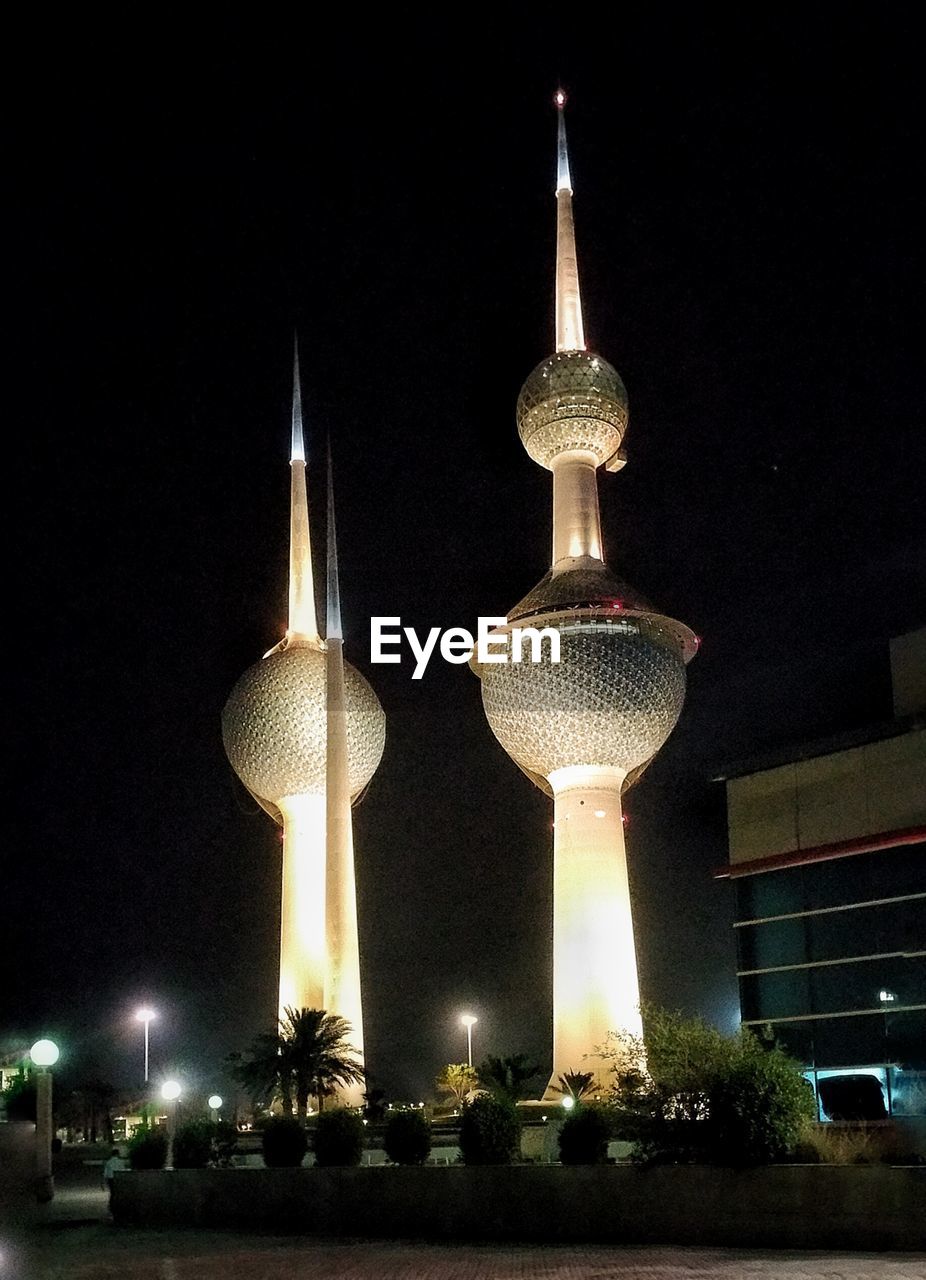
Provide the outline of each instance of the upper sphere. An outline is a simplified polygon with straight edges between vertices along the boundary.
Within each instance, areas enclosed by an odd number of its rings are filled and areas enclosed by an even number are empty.
[[[238,680],[224,708],[222,722],[223,743],[231,764],[246,787],[261,800],[275,805],[289,795],[324,794],[326,771],[326,654],[310,647],[295,647],[273,653],[253,665]],[[346,662],[344,668],[347,715],[348,771],[350,794],[355,795],[366,786],[381,760],[385,741],[385,715],[375,692],[362,674]]]
[[[685,665],[677,645],[657,640],[640,620],[631,619],[549,623],[560,631],[560,664],[550,663],[548,647],[544,645],[544,660],[481,666],[482,696],[489,725],[505,750],[528,773],[544,777],[561,768],[580,765],[619,768],[628,774],[646,764],[667,740],[681,712],[685,690]]]
[[[542,361],[529,376],[522,387],[517,404],[517,424],[522,443],[533,460],[550,469],[557,455],[574,449],[595,453],[599,466],[611,458],[620,447],[628,422],[628,397],[619,374],[607,361],[594,353],[578,350],[558,352]]]

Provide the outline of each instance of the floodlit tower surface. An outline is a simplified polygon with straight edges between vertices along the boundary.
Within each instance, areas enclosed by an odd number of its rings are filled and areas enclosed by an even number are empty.
[[[586,346],[578,274],[572,204],[573,192],[563,113],[565,96],[557,93],[558,128],[555,351],[527,377],[517,403],[518,430],[529,456],[553,474],[553,546],[550,572],[509,614],[506,627],[554,627],[560,634],[560,663],[550,663],[549,644],[544,644],[543,661],[479,665],[484,708],[493,733],[522,770],[554,800],[554,1024],[553,1071],[546,1098],[562,1072],[583,1069],[583,1058],[613,1030],[640,1032],[639,991],[621,807],[622,792],[635,782],[670,734],[682,710],[686,666],[698,644],[690,629],[660,613],[608,569],[602,544],[597,481],[598,467],[617,472],[624,464],[623,442],[628,420],[627,394],[617,370]]]
[[[376,694],[362,674],[343,660],[333,524],[329,530],[328,643],[319,636],[314,592],[298,359],[294,371],[288,628],[283,639],[240,677],[224,709],[222,727],[225,749],[234,770],[252,795],[284,829],[279,1005],[323,1009],[349,1019],[352,1044],[362,1052],[363,1036],[351,817],[350,808],[371,779],[381,759],[385,740],[385,716]]]

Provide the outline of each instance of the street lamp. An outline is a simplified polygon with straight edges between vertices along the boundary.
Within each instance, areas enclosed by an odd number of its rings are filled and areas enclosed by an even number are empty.
[[[136,1011],[135,1019],[144,1023],[144,1078],[146,1084],[149,1078],[149,1025],[151,1021],[157,1017],[156,1012],[147,1007],[143,1007]]]
[[[176,1125],[177,1103],[182,1091],[179,1083],[174,1080],[168,1080],[161,1086],[161,1097],[167,1104],[168,1149],[165,1164],[165,1168],[173,1168],[173,1148]]]
[[[575,1099],[572,1095],[568,1094],[562,1098],[561,1106],[566,1110],[571,1111],[575,1106]]]
[[[34,1043],[30,1051],[30,1057],[36,1069],[36,1196],[40,1203],[50,1202],[54,1195],[54,1185],[52,1171],[52,1074],[50,1069],[59,1059],[59,1049],[51,1040],[42,1039]]]
[[[213,1094],[207,1099],[207,1104],[212,1113],[213,1121],[217,1123],[219,1119],[219,1111],[223,1104],[223,1099],[218,1094]]]
[[[468,1064],[471,1069],[473,1064],[472,1053],[472,1028],[479,1018],[469,1014],[465,1014],[460,1017],[461,1024],[466,1027],[467,1035],[467,1044]]]

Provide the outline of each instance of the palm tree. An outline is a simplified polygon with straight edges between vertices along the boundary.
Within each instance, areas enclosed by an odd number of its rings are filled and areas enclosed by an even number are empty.
[[[462,1105],[466,1098],[478,1088],[479,1080],[477,1073],[470,1065],[464,1064],[448,1064],[442,1069],[435,1082],[436,1087],[439,1093],[449,1095],[458,1105]]]
[[[578,1101],[593,1092],[595,1077],[594,1072],[587,1072],[567,1071],[559,1076],[557,1085],[553,1086],[553,1091],[564,1096],[571,1097],[574,1101]]]
[[[265,1032],[256,1036],[251,1045],[248,1058],[244,1059],[241,1054],[230,1055],[227,1062],[232,1074],[244,1087],[255,1103],[269,1106],[276,1098],[280,1098],[284,1114],[291,1116],[293,1111],[292,1071],[284,1056],[284,1047],[279,1033]]]
[[[302,1120],[306,1118],[308,1097],[314,1096],[321,1111],[324,1098],[332,1095],[338,1087],[362,1082],[364,1078],[363,1065],[349,1041],[351,1026],[345,1018],[319,1010],[286,1006],[280,1024],[280,1039],[282,1056],[291,1073],[298,1117]]]
[[[489,1055],[478,1067],[478,1075],[480,1084],[494,1094],[508,1098],[514,1103],[523,1099],[528,1091],[525,1086],[540,1073],[540,1067],[530,1064],[525,1053],[502,1058]]]

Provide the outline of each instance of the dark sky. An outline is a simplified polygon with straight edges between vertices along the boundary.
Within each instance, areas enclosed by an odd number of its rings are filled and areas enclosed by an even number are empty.
[[[521,449],[513,417],[519,384],[552,346],[554,114],[550,98],[559,76],[566,86],[588,340],[620,370],[631,396],[628,469],[600,481],[606,549],[617,572],[703,637],[679,729],[626,805],[643,995],[730,1024],[736,1007],[729,889],[709,876],[726,854],[721,765],[887,714],[886,638],[923,621],[922,76],[910,17],[896,5],[814,13],[796,8],[656,5],[557,11],[539,4],[500,18],[478,8],[384,12],[375,24],[350,14],[326,36],[308,24],[169,29],[153,10],[135,31],[87,26],[23,31],[7,47],[11,296],[7,428],[11,564],[8,750],[11,823],[4,841],[2,1043],[56,1034],[73,1068],[128,1083],[140,1073],[140,1033],[128,1016],[141,998],[156,1004],[153,1062],[212,1088],[222,1059],[274,1017],[281,852],[277,832],[235,782],[220,744],[220,710],[238,675],[278,638],[284,625],[291,334],[299,327],[311,460],[333,438],[348,656],[370,676],[388,715],[386,756],[355,819],[369,1067],[395,1097],[422,1097],[440,1064],[465,1055],[460,1011],[477,1013],[476,1053],[525,1051],[549,1063],[551,810],[490,736],[470,671],[434,661],[421,683],[402,667],[369,666],[368,617],[394,613],[420,630],[507,611],[548,567],[551,479]],[[321,491],[315,471],[316,549],[321,550]]]

